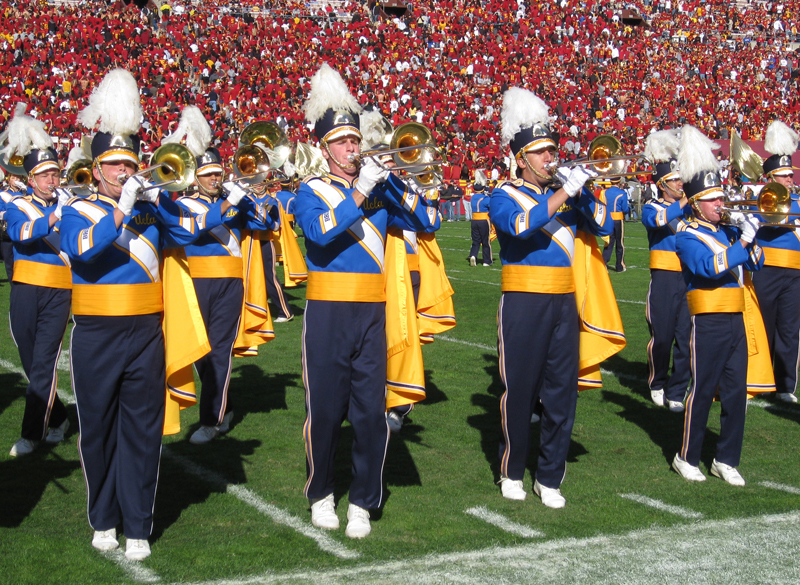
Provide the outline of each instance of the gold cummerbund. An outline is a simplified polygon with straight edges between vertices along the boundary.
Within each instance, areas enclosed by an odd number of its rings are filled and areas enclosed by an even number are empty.
[[[419,271],[420,267],[419,262],[419,254],[407,254],[407,259],[409,271]]]
[[[552,267],[517,265],[504,265],[502,268],[501,287],[502,292],[522,292],[556,294],[570,293],[576,290],[573,271],[572,267]]]
[[[728,288],[706,289],[698,289],[687,292],[687,298],[690,314],[695,315],[705,313],[731,313],[744,312],[745,308],[743,289],[738,287],[735,288],[729,287]]]
[[[188,261],[189,271],[192,278],[243,278],[243,264],[242,258],[231,256],[189,256]]]
[[[285,213],[284,216],[285,220],[288,222],[293,222],[295,221],[295,217],[294,214]]]
[[[681,271],[681,263],[676,252],[661,250],[651,250],[649,267],[652,269],[656,269],[679,272]]]
[[[162,282],[154,283],[90,285],[82,284],[74,284],[72,296],[72,312],[76,315],[111,316],[126,316],[158,313],[163,311],[163,305]]]
[[[613,220],[623,221],[625,217],[625,216],[624,212],[612,212],[611,211],[610,216]]]
[[[309,271],[307,284],[306,295],[307,300],[317,300],[347,302],[386,302],[384,278],[384,274],[358,273],[348,273]]]
[[[764,264],[768,266],[784,267],[787,268],[800,269],[800,252],[796,251],[777,248],[772,248],[762,247],[764,254]]]
[[[13,281],[33,285],[59,289],[72,289],[72,277],[70,268],[64,265],[53,265],[19,259],[14,261],[13,274]]]
[[[489,213],[487,212],[474,212],[472,215],[472,219],[475,220],[488,220],[489,218]]]

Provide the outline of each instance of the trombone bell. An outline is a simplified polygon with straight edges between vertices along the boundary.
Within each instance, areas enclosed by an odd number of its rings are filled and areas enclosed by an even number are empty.
[[[179,144],[166,144],[159,147],[154,153],[151,159],[151,178],[154,182],[154,187],[158,187],[170,192],[182,191],[189,187],[195,180],[196,160],[187,147]]]

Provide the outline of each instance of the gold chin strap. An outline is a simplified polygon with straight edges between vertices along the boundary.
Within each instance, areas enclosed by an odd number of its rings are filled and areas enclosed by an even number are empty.
[[[534,169],[529,162],[525,152],[520,153],[521,157],[524,162],[526,167],[536,176],[543,180],[548,181],[552,181],[553,177],[550,175],[546,175]],[[520,158],[520,156],[517,157]]]
[[[673,195],[678,200],[682,199],[685,195],[685,192],[683,190],[679,190],[674,189],[668,185],[666,180],[663,178],[658,180],[656,184],[662,191],[667,192]]]
[[[106,177],[103,172],[100,162],[96,158],[93,164],[98,170],[105,190],[108,195],[109,191],[109,185],[117,187],[122,188],[122,184],[111,180]]]
[[[333,154],[330,150],[327,141],[323,141],[322,144],[325,149],[330,157],[337,165],[343,169],[354,169],[358,167],[358,162],[351,162],[346,164],[342,164]]]

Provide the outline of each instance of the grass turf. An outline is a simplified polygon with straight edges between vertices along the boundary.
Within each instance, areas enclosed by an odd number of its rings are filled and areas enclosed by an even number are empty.
[[[273,520],[180,465],[180,457],[248,489],[262,500],[310,524],[309,504],[302,496],[306,467],[301,430],[305,414],[300,365],[303,289],[289,289],[298,319],[276,326],[277,338],[262,348],[259,356],[235,361],[231,389],[235,425],[229,434],[205,446],[188,445],[188,437],[197,427],[197,408],[182,412],[183,433],[165,439],[152,542],[153,556],[142,564],[166,583],[234,578],[257,574],[347,568],[438,553],[460,552],[529,542],[464,513],[469,507],[482,506],[544,533],[544,540],[622,533],[641,528],[687,524],[691,521],[618,497],[623,493],[635,493],[700,512],[708,519],[730,519],[797,510],[797,496],[759,486],[761,480],[800,486],[795,448],[800,407],[749,408],[741,470],[749,485],[735,489],[712,477],[702,485],[687,483],[669,470],[669,462],[679,446],[683,417],[655,407],[649,400],[645,347],[649,337],[643,311],[649,278],[646,235],[640,223],[626,223],[627,273],[611,273],[628,341],[626,349],[605,363],[604,388],[581,392],[563,491],[568,503],[563,511],[548,510],[531,494],[524,503],[503,500],[496,485],[500,386],[496,350],[496,313],[500,292],[500,267],[496,245],[494,267],[468,267],[469,223],[444,223],[438,238],[456,294],[457,327],[424,349],[428,399],[415,408],[402,432],[390,441],[385,473],[388,496],[384,509],[373,514],[373,533],[364,541],[350,541],[342,529],[329,535],[360,558],[347,561],[324,551],[312,540]],[[91,530],[85,515],[86,494],[76,446],[77,420],[74,406],[69,406],[72,427],[64,444],[40,448],[30,456],[16,460],[6,454],[19,435],[25,388],[14,343],[7,333],[0,336],[0,520],[0,583],[38,583],[56,579],[61,583],[133,583],[132,575],[90,547]],[[349,449],[353,432],[345,425],[338,450],[336,498],[343,525],[350,474]],[[712,408],[701,465],[705,472],[710,465],[719,428],[719,404]],[[0,312],[8,311],[8,284],[0,288]],[[528,468],[535,470],[537,425]],[[59,373],[59,388],[69,390],[68,373]]]

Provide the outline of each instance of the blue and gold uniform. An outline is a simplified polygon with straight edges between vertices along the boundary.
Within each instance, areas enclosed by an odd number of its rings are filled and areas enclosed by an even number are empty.
[[[651,277],[646,306],[646,317],[651,336],[647,349],[649,371],[648,384],[651,392],[663,391],[667,401],[683,402],[691,376],[689,360],[689,339],[691,326],[686,295],[686,287],[675,245],[677,228],[680,220],[691,217],[691,208],[688,204],[681,207],[680,201],[669,203],[663,199],[653,199],[642,207],[642,222],[647,230],[650,253],[650,269]],[[672,359],[672,375],[668,374]]]
[[[503,183],[493,191],[490,213],[491,222],[496,227],[502,264],[502,295],[498,312],[498,346],[500,373],[505,389],[501,402],[502,435],[500,443],[500,474],[513,481],[523,480],[530,443],[530,420],[534,407],[541,402],[542,412],[540,447],[536,479],[543,486],[556,490],[564,479],[567,452],[574,420],[578,388],[579,354],[579,319],[575,297],[576,285],[572,267],[577,230],[600,236],[611,234],[613,227],[604,201],[596,199],[585,187],[575,198],[570,198],[550,217],[547,202],[555,191],[520,179]]]
[[[487,266],[492,265],[492,253],[490,241],[490,228],[489,213],[491,198],[489,193],[485,192],[481,187],[480,191],[476,190],[473,194],[470,204],[472,213],[471,220],[471,235],[472,243],[469,255],[469,260],[471,265],[475,265],[479,247],[482,247],[482,265]]]
[[[624,272],[626,268],[624,261],[624,225],[625,215],[629,212],[628,195],[626,191],[615,185],[612,185],[603,190],[603,196],[607,204],[613,224],[613,231],[610,235],[608,244],[603,251],[603,259],[607,265],[611,257],[612,251],[616,245],[615,266],[616,272]]]
[[[23,193],[13,191],[10,189],[0,191],[0,251],[5,267],[9,283],[11,283],[13,278],[13,243],[7,232],[6,226],[6,222],[4,218],[7,206],[13,197],[19,196]]]
[[[307,416],[304,428],[308,471],[305,493],[312,501],[332,494],[334,487],[334,458],[342,422],[346,416],[355,430],[352,453],[354,475],[349,494],[350,503],[365,509],[379,508],[383,500],[382,471],[389,435],[385,417],[387,344],[386,335],[384,248],[388,227],[424,232],[437,221],[435,210],[393,175],[359,207],[352,197],[355,185],[333,174],[301,183],[296,202],[296,218],[305,235],[309,273],[302,350]]]
[[[259,235],[261,242],[261,252],[267,293],[267,297],[277,309],[277,322],[293,320],[294,314],[284,293],[283,288],[278,280],[276,268],[278,260],[272,233],[264,233]],[[269,194],[263,198],[262,203],[271,206],[274,223],[272,230],[286,229],[293,230],[294,216],[289,213],[288,209],[294,205],[295,194],[284,190],[280,190],[273,196]],[[287,226],[281,226],[281,216],[286,220]],[[285,278],[289,270],[284,269]],[[288,265],[284,256],[284,266]],[[280,213],[280,205],[283,209],[283,213]],[[293,234],[288,234],[293,238]]]

